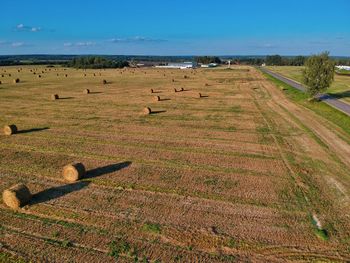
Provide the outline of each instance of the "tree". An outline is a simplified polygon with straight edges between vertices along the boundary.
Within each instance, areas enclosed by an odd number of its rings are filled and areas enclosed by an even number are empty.
[[[195,59],[197,63],[207,64],[214,63],[221,64],[221,61],[219,57],[211,56],[199,56],[201,57],[196,57]]]
[[[282,57],[279,55],[274,55],[270,56],[267,56],[266,59],[266,64],[270,66],[279,66],[283,65],[282,61]]]
[[[313,99],[318,93],[325,92],[332,82],[334,80],[335,64],[329,57],[329,52],[324,52],[318,55],[314,55],[308,58],[305,63],[305,68],[303,71],[303,82],[307,87],[307,92]]]
[[[129,65],[130,64],[126,61],[118,60],[120,61],[110,60],[102,57],[94,56],[87,57],[82,57],[74,58],[74,59],[67,63],[67,65],[71,67],[87,69],[88,68],[92,69],[107,68],[121,68],[128,67]]]

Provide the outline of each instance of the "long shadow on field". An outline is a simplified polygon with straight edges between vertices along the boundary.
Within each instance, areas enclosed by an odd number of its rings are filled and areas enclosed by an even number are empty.
[[[159,111],[153,111],[149,114],[153,114],[151,115],[156,114],[167,112],[165,110],[161,110]]]
[[[100,94],[104,92],[102,92],[90,92],[90,94]]]
[[[339,99],[346,98],[350,97],[350,90],[346,91],[337,93],[330,93],[328,94],[334,97]]]
[[[52,187],[37,193],[33,195],[33,197],[30,203],[30,205],[32,205],[46,202],[55,199],[59,198],[70,193],[78,191],[84,188],[90,184],[90,182],[81,181],[83,182],[78,182],[55,187]]]
[[[120,170],[125,168],[129,166],[133,162],[127,161],[125,162],[120,163],[116,164],[113,164],[97,168],[87,171],[87,173],[84,178],[89,179],[89,178],[93,178],[107,174],[109,174]]]
[[[72,99],[75,97],[59,97],[59,100],[65,100]]]
[[[43,127],[41,128],[35,128],[24,130],[20,130],[16,133],[20,134],[25,133],[37,132],[45,130],[50,129],[49,127]]]

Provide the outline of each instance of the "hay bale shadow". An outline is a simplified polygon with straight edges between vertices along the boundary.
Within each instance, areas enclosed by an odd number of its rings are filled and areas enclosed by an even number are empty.
[[[128,161],[120,163],[114,164],[113,164],[97,168],[87,171],[87,173],[84,178],[85,179],[89,179],[108,174],[118,171],[127,167],[133,163],[129,161]]]
[[[102,92],[91,92],[88,94],[100,94],[104,92]]]
[[[44,127],[42,128],[34,128],[25,130],[21,130],[17,131],[17,134],[26,133],[37,132],[45,130],[50,129],[49,127]]]
[[[150,113],[151,115],[156,114],[158,114],[166,112],[166,110],[162,110],[158,111],[153,111]]]
[[[59,97],[59,100],[63,100],[72,99],[75,97]]]
[[[158,100],[160,101],[168,101],[172,99],[169,98],[164,98],[162,99]]]
[[[68,194],[74,192],[78,191],[88,186],[91,182],[82,181],[74,183],[63,185],[62,186],[52,187],[44,190],[33,195],[33,197],[29,204],[30,205],[32,205],[46,202],[55,199],[59,198]]]

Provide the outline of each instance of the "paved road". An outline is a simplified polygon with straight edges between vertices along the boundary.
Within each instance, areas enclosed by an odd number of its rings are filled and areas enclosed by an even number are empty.
[[[329,105],[343,112],[349,116],[350,116],[350,104],[348,104],[342,101],[327,94],[322,94],[317,97]],[[265,68],[260,67],[261,70],[266,73],[272,76],[301,91],[305,92],[306,88],[304,86],[297,82],[283,76],[279,74],[269,70]]]

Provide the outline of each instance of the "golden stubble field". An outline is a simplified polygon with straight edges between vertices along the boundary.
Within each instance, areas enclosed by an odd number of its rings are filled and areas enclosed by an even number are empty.
[[[0,192],[17,183],[25,183],[34,195],[30,203],[15,212],[1,203],[0,208],[0,248],[2,261],[19,260],[38,262],[112,262],[117,259],[122,262],[138,261],[161,262],[302,261],[322,260],[336,262],[350,261],[350,229],[349,208],[350,170],[346,158],[350,138],[337,127],[309,111],[288,101],[280,90],[267,81],[255,68],[245,67],[188,70],[134,69],[82,70],[26,66],[0,68],[0,125],[16,124],[20,132],[11,136],[0,135]],[[62,167],[74,161],[85,163],[87,176],[78,182],[69,184],[62,179]],[[144,107],[151,107],[153,114],[142,115]],[[51,101],[51,94],[59,94],[60,100]],[[343,143],[343,149],[335,148],[335,143]],[[20,78],[20,83],[12,83],[15,78]],[[92,93],[84,94],[84,89],[89,89]]]

